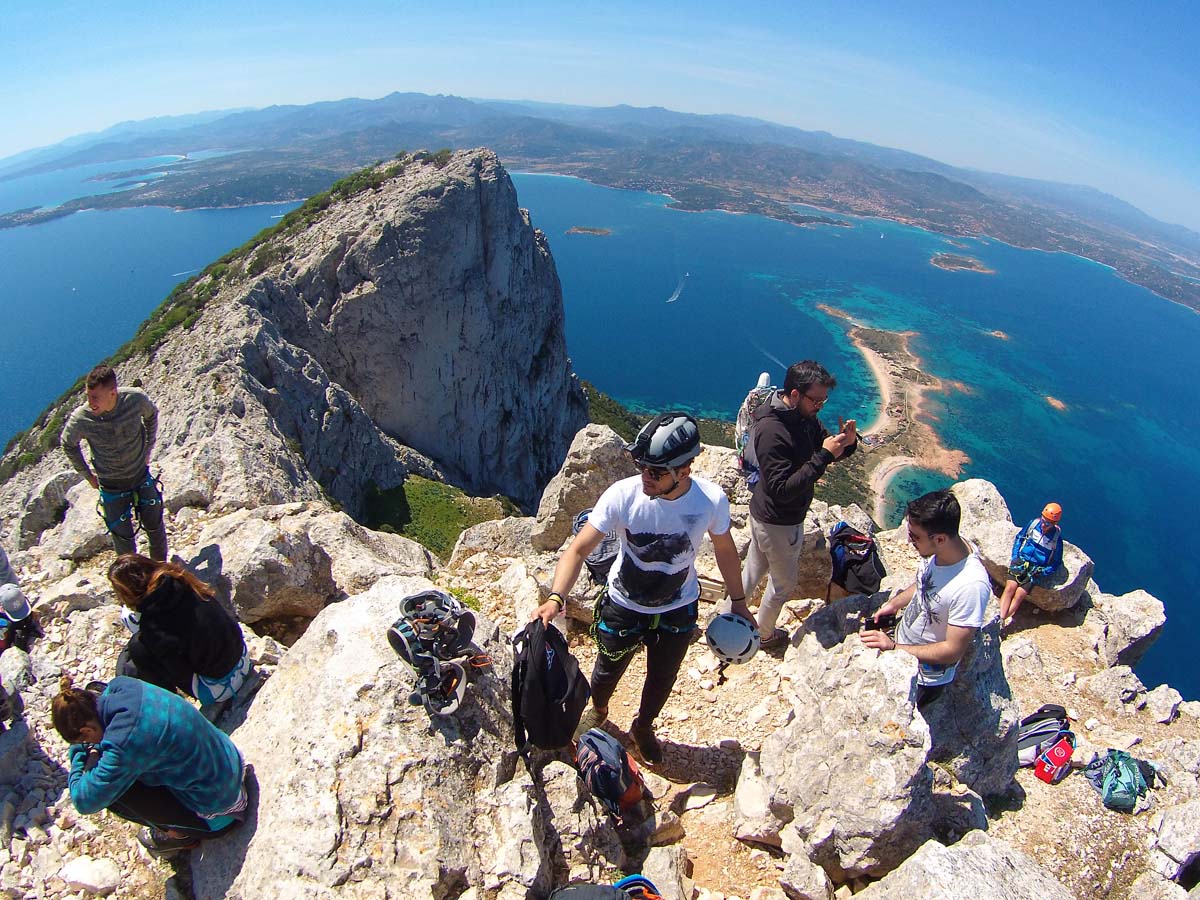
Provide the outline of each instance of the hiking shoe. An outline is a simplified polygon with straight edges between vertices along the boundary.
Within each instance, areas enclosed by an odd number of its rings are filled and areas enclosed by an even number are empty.
[[[654,732],[652,725],[643,725],[636,718],[630,727],[630,734],[640,755],[648,764],[655,765],[663,762],[663,752],[662,747]]]
[[[150,851],[160,856],[168,856],[182,851],[196,849],[200,844],[200,839],[192,837],[173,838],[159,828],[144,827],[138,831],[137,840]]]
[[[607,709],[599,710],[594,706],[589,706],[582,716],[578,725],[573,734],[573,740],[578,741],[581,736],[588,731],[593,729],[602,727],[607,720]]]
[[[785,646],[789,639],[789,635],[786,630],[777,628],[768,638],[764,639],[760,642],[760,649],[764,651],[771,651]]]

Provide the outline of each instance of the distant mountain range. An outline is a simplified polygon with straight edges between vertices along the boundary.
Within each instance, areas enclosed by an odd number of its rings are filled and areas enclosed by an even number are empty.
[[[130,189],[75,200],[54,209],[0,210],[0,228],[34,223],[83,209],[154,205],[188,208],[297,200],[320,192],[349,171],[405,150],[489,146],[510,168],[557,171],[609,186],[669,193],[680,208],[752,212],[800,224],[825,218],[794,206],[800,204],[835,213],[878,216],[954,235],[987,235],[1017,246],[1074,253],[1111,266],[1128,280],[1200,312],[1200,233],[1156,220],[1126,202],[1095,189],[958,168],[908,152],[734,115],[695,115],[654,107],[588,107],[517,101],[472,100],[451,96],[397,93],[375,100],[349,99],[305,105],[219,111],[130,122],[0,161],[0,180],[94,163],[223,149],[222,155],[114,175]],[[139,176],[169,168],[171,176],[139,184]]]

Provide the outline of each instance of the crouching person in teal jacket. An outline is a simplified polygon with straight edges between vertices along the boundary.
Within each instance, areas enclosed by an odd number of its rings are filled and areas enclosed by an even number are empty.
[[[242,756],[229,737],[213,726],[188,701],[149,683],[123,676],[112,679],[102,694],[72,688],[70,678],[63,678],[59,695],[52,701],[52,724],[70,745],[69,791],[79,813],[92,814],[106,809],[123,818],[146,826],[137,837],[145,847],[162,855],[195,848],[203,840],[223,833],[244,820],[247,804]]]

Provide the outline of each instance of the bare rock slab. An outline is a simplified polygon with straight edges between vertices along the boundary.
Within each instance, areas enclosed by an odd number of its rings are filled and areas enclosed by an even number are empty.
[[[607,425],[588,424],[575,435],[561,467],[543,490],[531,536],[534,547],[543,550],[557,550],[570,535],[573,521],[578,513],[593,506],[605,489],[618,480],[638,473],[624,447],[626,443]]]
[[[976,830],[951,847],[946,847],[935,841],[929,841],[894,871],[854,896],[863,900],[981,900],[985,898],[1004,898],[1008,900],[1073,900],[1073,894],[1033,859],[1005,842]]]

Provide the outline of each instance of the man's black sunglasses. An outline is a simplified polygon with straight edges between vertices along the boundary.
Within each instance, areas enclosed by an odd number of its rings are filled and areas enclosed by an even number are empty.
[[[670,469],[646,465],[646,464],[634,462],[639,471],[647,473],[655,480],[660,480],[670,473]]]

